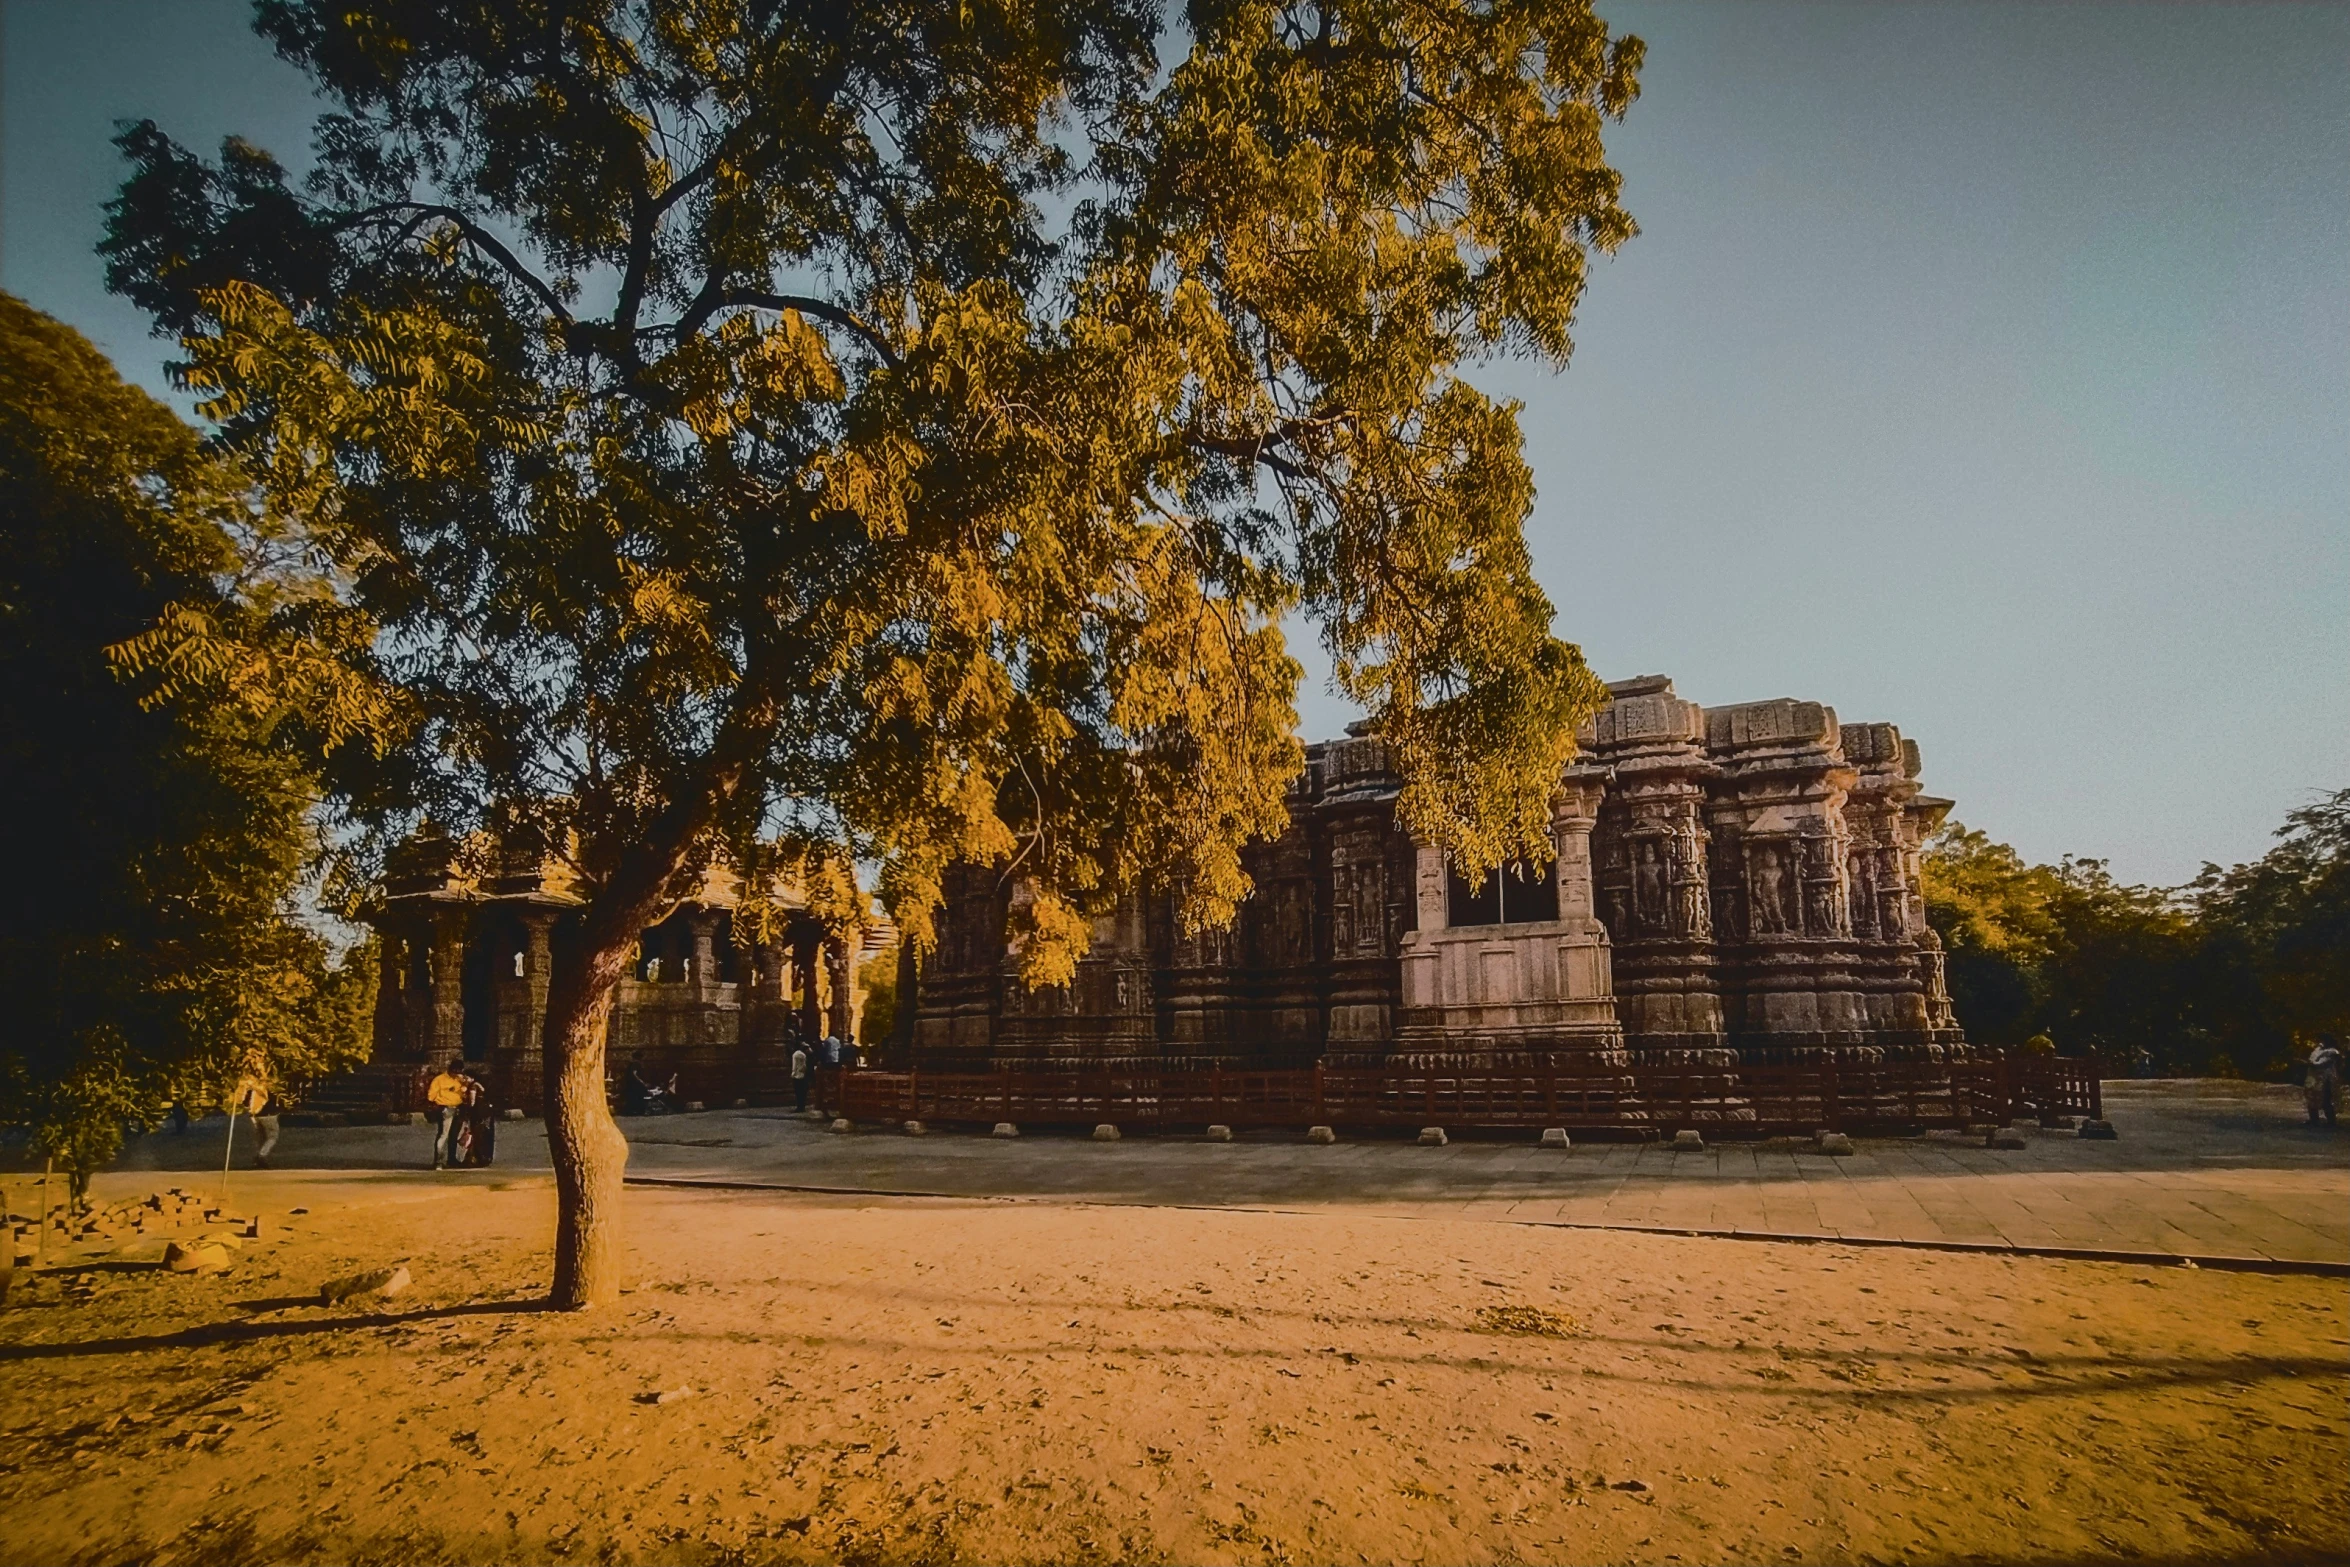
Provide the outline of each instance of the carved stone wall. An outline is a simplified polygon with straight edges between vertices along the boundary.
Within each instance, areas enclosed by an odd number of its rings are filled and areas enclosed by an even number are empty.
[[[1097,918],[1094,949],[1063,992],[1025,992],[1002,945],[1010,891],[999,872],[962,868],[950,879],[939,950],[922,973],[914,1033],[916,1063],[926,1067],[1040,1064],[1138,1058],[1269,1066],[1410,1061],[1508,1066],[1556,1052],[1630,1049],[1702,1060],[1782,1060],[1822,1050],[1929,1054],[1963,1046],[1944,987],[1940,946],[1924,922],[1918,852],[1951,804],[1920,792],[1918,748],[1889,724],[1840,725],[1831,707],[1787,699],[1702,709],[1650,675],[1610,686],[1611,701],[1579,735],[1581,754],[1560,776],[1547,872],[1512,867],[1507,890],[1457,872],[1436,849],[1413,843],[1394,816],[1400,785],[1377,738],[1363,733],[1309,748],[1285,833],[1243,851],[1255,888],[1230,931],[1185,930],[1172,891],[1135,897]]]

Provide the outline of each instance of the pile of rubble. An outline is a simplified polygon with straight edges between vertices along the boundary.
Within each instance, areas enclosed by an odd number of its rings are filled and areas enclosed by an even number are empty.
[[[225,1211],[218,1202],[178,1186],[140,1198],[108,1203],[86,1203],[77,1209],[59,1205],[47,1213],[48,1237],[53,1244],[85,1245],[132,1239],[197,1224],[220,1225],[251,1229],[253,1221]],[[41,1240],[42,1215],[12,1211],[7,1214],[14,1254],[20,1260],[27,1260]]]

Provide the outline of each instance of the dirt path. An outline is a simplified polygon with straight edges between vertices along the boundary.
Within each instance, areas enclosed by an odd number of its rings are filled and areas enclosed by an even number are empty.
[[[552,1216],[538,1179],[432,1187],[414,1178],[243,1178],[245,1192],[278,1232],[209,1279],[116,1265],[25,1280],[0,1318],[0,1562],[545,1561],[1376,1561],[2319,1560],[2350,1556],[2350,1294],[2335,1280],[1538,1230],[1489,1223],[972,1202],[876,1204],[640,1189],[629,1197],[637,1286],[615,1313],[567,1317],[532,1310]],[[330,1309],[299,1303],[327,1276],[406,1257],[417,1284],[396,1302]]]

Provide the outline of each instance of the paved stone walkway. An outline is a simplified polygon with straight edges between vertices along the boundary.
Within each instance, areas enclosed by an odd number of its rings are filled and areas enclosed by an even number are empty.
[[[632,1175],[782,1185],[842,1193],[1294,1208],[1339,1205],[1358,1211],[1516,1221],[1641,1226],[2350,1262],[2350,1130],[2307,1129],[2296,1089],[2210,1081],[2108,1083],[2104,1102],[2120,1140],[2099,1143],[2027,1128],[2025,1149],[1998,1152],[1948,1137],[1858,1140],[1854,1156],[1831,1159],[1798,1142],[1721,1143],[1699,1154],[1628,1142],[1543,1150],[1526,1138],[1421,1148],[1407,1138],[1353,1139],[1318,1148],[1293,1135],[1246,1135],[1232,1144],[1143,1135],[1106,1145],[1063,1133],[1001,1141],[963,1129],[916,1138],[882,1127],[842,1136],[778,1110],[749,1110],[627,1120]],[[430,1161],[426,1128],[287,1129],[277,1160],[280,1169],[391,1169]],[[150,1135],[126,1150],[125,1169],[219,1170],[220,1120],[181,1136]],[[528,1121],[503,1128],[501,1168],[545,1170],[544,1128]]]

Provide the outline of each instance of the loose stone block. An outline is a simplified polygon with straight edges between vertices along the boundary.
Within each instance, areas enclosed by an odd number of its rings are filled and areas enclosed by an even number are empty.
[[[1308,1142],[1319,1145],[1333,1145],[1337,1140],[1334,1128],[1326,1125],[1317,1125],[1309,1128],[1307,1135]]]
[[[903,1124],[903,1130],[906,1135],[913,1136],[925,1136],[927,1130],[925,1124],[918,1119],[908,1119]]]
[[[1970,1123],[1965,1128],[1964,1135],[1970,1138],[1989,1139],[2001,1129],[1990,1123]]]
[[[1112,1142],[1120,1140],[1121,1134],[1117,1125],[1103,1122],[1095,1127],[1092,1134],[1092,1139],[1098,1142]]]
[[[405,1292],[411,1285],[411,1274],[405,1265],[338,1278],[320,1286],[321,1302],[329,1305],[364,1296],[373,1295],[389,1298]]]
[[[501,1119],[510,1122],[518,1122],[524,1119],[524,1112],[518,1107],[508,1107],[502,1113]]]
[[[1207,1126],[1204,1136],[1206,1141],[1225,1143],[1233,1141],[1234,1134],[1231,1126],[1220,1124]]]
[[[2100,1119],[2082,1121],[2076,1136],[2085,1140],[2117,1140],[2117,1134],[2110,1121]]]
[[[850,1120],[845,1118],[835,1118],[831,1123],[830,1129],[835,1133],[849,1133],[854,1131],[854,1125]]]
[[[694,1100],[685,1102],[684,1109],[690,1113],[696,1113],[704,1111],[706,1107],[703,1101]]]
[[[747,1098],[738,1097],[732,1101],[731,1107],[735,1109],[743,1109],[749,1107],[749,1102]]]
[[[230,1265],[230,1255],[227,1248],[216,1243],[200,1242],[185,1245],[173,1241],[166,1248],[163,1263],[168,1270],[180,1273],[193,1273],[224,1270]]]
[[[1543,1129],[1540,1139],[1540,1147],[1565,1149],[1571,1146],[1567,1130],[1555,1127]]]
[[[1420,1129],[1417,1142],[1422,1146],[1445,1146],[1448,1140],[1444,1128],[1431,1126]]]
[[[2028,1146],[2027,1140],[2021,1136],[2002,1130],[1986,1139],[1986,1147],[1996,1150],[2021,1150]]]
[[[1702,1136],[1696,1129],[1685,1128],[1675,1132],[1671,1146],[1674,1151],[1705,1151],[1706,1145]]]
[[[991,1136],[1001,1139],[1016,1138],[1021,1135],[1016,1124],[1007,1121],[996,1123]]]
[[[1840,1131],[1824,1130],[1817,1134],[1816,1143],[1818,1152],[1824,1155],[1839,1157],[1851,1157],[1855,1151],[1849,1136]]]

